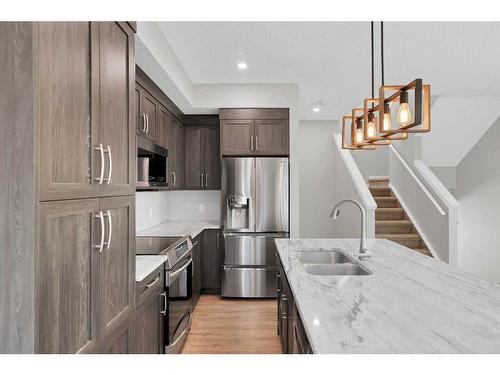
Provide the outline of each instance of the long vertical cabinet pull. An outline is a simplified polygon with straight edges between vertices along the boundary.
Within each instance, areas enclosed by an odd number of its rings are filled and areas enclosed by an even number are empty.
[[[208,186],[208,173],[205,173],[205,186],[203,187],[207,188]]]
[[[203,173],[200,173],[200,187],[203,188],[203,181],[204,183]]]
[[[100,173],[99,177],[94,179],[96,182],[97,180],[99,184],[102,184],[104,179],[104,149],[102,143],[98,145],[100,146],[93,149],[100,152],[101,165],[100,166]]]
[[[149,130],[149,117],[146,113],[146,128],[145,133],[148,134]]]
[[[259,149],[259,140],[258,136],[255,136],[255,150],[258,151]]]
[[[104,228],[105,225],[104,220],[104,215],[102,211],[100,211],[99,214],[95,215],[95,218],[100,219],[101,229],[101,240],[99,245],[94,245],[95,248],[99,249],[99,252],[102,253],[104,246],[105,233]]]
[[[141,131],[143,133],[145,133],[146,129],[146,114],[143,112],[141,116],[143,120]]]
[[[106,216],[108,220],[108,240],[106,244],[106,250],[109,250],[111,244],[112,234],[112,219],[110,210],[107,210],[107,213],[102,216]]]
[[[254,139],[252,135],[250,141],[251,139],[251,151],[255,150],[254,149]]]
[[[163,310],[160,311],[160,313],[164,316],[166,316],[167,312],[167,297],[166,292],[164,292],[160,295],[164,298]]]
[[[108,173],[107,184],[109,184],[111,183],[112,171],[113,166],[112,159],[111,148],[108,144],[107,149],[107,150],[109,161],[109,166]]]

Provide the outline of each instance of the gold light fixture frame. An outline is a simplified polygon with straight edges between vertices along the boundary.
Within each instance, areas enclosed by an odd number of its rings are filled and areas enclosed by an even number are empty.
[[[413,116],[414,118],[412,123],[388,130],[383,130],[381,125],[379,122],[379,134],[384,134],[389,137],[395,134],[410,133],[426,133],[431,130],[430,119],[430,85],[422,83],[422,79],[417,79],[406,85],[388,86],[381,86],[379,89],[379,102],[378,106],[379,114],[379,118],[383,118],[384,110],[384,104],[389,103],[398,103],[402,92],[414,91],[414,112]],[[386,96],[387,92],[394,92],[387,97]],[[397,121],[392,122],[397,124]]]
[[[363,114],[364,118],[364,123],[368,125],[368,119],[369,113],[374,113],[378,112],[377,117],[378,122],[377,131],[378,135],[374,137],[368,137],[368,128],[364,126],[364,135],[366,143],[370,144],[386,146],[384,145],[390,145],[392,140],[405,140],[408,138],[408,134],[406,132],[393,134],[391,133],[387,134],[381,132],[382,127],[383,114],[380,118],[380,113],[379,109],[380,101],[378,98],[368,98],[364,100],[364,110]],[[371,109],[369,105],[375,105]]]
[[[342,119],[342,149],[355,150],[372,150],[376,149],[375,145],[370,145],[354,146],[353,141],[354,129],[355,125],[355,121],[353,116],[343,116]],[[350,131],[351,135],[351,143],[349,146],[346,142],[346,131],[347,121],[350,120],[351,122],[351,127]]]

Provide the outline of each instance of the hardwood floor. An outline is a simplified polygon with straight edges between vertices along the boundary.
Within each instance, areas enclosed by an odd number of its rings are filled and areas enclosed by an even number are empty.
[[[223,299],[219,296],[209,295],[202,295],[193,313],[192,327],[182,350],[182,354],[281,354],[281,349],[279,337],[276,333],[276,308],[276,300],[255,300]]]

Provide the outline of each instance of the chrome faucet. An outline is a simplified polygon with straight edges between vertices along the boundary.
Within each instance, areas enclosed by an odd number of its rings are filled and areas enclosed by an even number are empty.
[[[340,208],[345,202],[350,202],[356,205],[359,209],[361,213],[361,230],[360,243],[359,254],[357,254],[358,258],[368,258],[373,254],[367,249],[366,242],[366,211],[364,207],[357,201],[352,199],[341,199],[335,206],[331,212],[330,217],[336,220],[340,214]]]

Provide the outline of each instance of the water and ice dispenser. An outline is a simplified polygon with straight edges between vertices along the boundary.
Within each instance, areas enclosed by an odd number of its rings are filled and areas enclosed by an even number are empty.
[[[226,207],[227,213],[226,217],[227,219],[227,230],[238,230],[249,229],[250,225],[249,220],[249,204],[250,198],[245,196],[233,195],[228,195]]]

